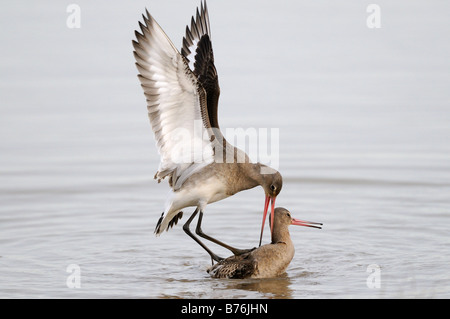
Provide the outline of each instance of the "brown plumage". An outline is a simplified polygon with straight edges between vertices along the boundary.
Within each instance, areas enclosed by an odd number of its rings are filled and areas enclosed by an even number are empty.
[[[218,261],[223,259],[216,255],[191,232],[190,224],[198,213],[197,235],[231,250],[235,254],[244,253],[248,250],[237,249],[201,232],[201,222],[204,210],[208,204],[224,199],[235,194],[261,185],[266,197],[263,215],[263,225],[270,205],[272,219],[275,201],[282,188],[282,178],[279,172],[261,163],[253,163],[244,151],[227,142],[219,127],[218,114],[218,103],[220,92],[217,71],[214,62],[208,10],[206,6],[206,1],[202,1],[186,32],[180,52],[147,10],[143,18],[143,23],[139,22],[140,31],[135,32],[136,40],[132,41],[140,81],[146,99],[148,114],[161,160],[155,178],[158,182],[167,177],[170,189],[164,210],[155,227],[155,234],[159,235],[176,224],[187,207],[197,207],[183,226],[183,230],[209,253],[212,259]]]
[[[275,210],[274,222],[271,243],[264,245],[245,254],[229,257],[217,263],[206,271],[214,278],[228,278],[233,279],[256,278],[266,278],[275,277],[285,272],[294,255],[295,249],[288,230],[289,225],[297,225],[320,228],[321,223],[307,222],[292,218],[289,211],[285,208],[277,207]]]

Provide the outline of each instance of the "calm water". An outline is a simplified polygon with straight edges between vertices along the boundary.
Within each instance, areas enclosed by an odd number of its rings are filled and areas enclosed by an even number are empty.
[[[366,2],[304,1],[209,1],[213,42],[221,86],[220,119],[223,128],[279,128],[279,168],[285,183],[276,204],[290,209],[295,217],[325,223],[322,230],[294,227],[290,228],[297,252],[284,277],[264,280],[222,280],[209,278],[205,270],[211,264],[208,255],[178,227],[156,238],[152,232],[162,211],[168,187],[152,180],[159,162],[146,113],[145,100],[136,77],[131,42],[140,15],[146,6],[179,47],[185,27],[200,1],[151,1],[118,1],[78,1],[81,11],[81,29],[69,29],[66,25],[66,5],[43,0],[34,4],[23,1],[5,1],[0,14],[2,53],[0,61],[0,298],[365,298],[450,298],[450,81],[449,4],[442,1],[377,1],[381,8],[381,29],[369,29],[366,25]],[[208,206],[204,220],[204,232],[240,247],[254,247],[258,242],[264,195],[260,187]],[[69,288],[67,266],[74,264],[80,268],[80,288]],[[369,265],[379,265],[379,288],[368,288]],[[214,247],[214,251],[224,256],[230,253]]]

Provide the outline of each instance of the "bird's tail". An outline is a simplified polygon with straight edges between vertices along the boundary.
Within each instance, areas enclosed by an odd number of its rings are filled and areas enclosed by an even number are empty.
[[[165,229],[167,231],[179,222],[177,221],[182,218],[184,212],[180,211],[178,212],[173,213],[175,214],[170,214],[165,217],[164,216],[164,211],[161,215],[161,216],[158,221],[154,232],[157,236],[161,234]]]

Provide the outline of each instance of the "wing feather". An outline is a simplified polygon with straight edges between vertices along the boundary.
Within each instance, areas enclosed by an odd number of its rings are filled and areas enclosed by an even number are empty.
[[[195,18],[192,16],[190,27],[186,26],[186,34],[183,39],[183,43],[181,53],[187,60],[191,69],[206,92],[207,100],[207,108],[210,121],[211,127],[215,128],[219,127],[217,116],[218,102],[220,90],[217,71],[214,62],[214,56],[212,47],[209,17],[206,2],[202,2],[200,6],[200,11],[197,7]]]
[[[190,69],[186,60],[178,51],[162,29],[147,11],[143,17],[144,23],[139,22],[140,32],[135,31],[136,39],[133,43],[136,63],[139,74],[138,76],[146,98],[149,118],[155,137],[156,143],[161,159],[158,171],[155,176],[159,181],[165,177],[171,175],[171,186],[175,189],[181,187],[182,183],[198,167],[202,167],[213,161],[213,150],[210,139],[208,112],[206,108],[206,92]]]
[[[220,88],[218,80],[218,75],[214,61],[214,57],[211,39],[211,34],[208,9],[207,8],[206,1],[202,1],[200,6],[200,10],[197,8],[195,16],[191,18],[190,27],[186,26],[186,33],[183,39],[181,53],[186,59],[193,73],[197,78],[198,83],[203,87],[206,93],[206,108],[212,133],[210,135],[214,136],[213,144],[216,151],[214,154],[216,163],[230,162],[230,160],[250,162],[250,160],[247,154],[238,148],[228,143],[219,128],[218,115],[218,102],[220,94]]]

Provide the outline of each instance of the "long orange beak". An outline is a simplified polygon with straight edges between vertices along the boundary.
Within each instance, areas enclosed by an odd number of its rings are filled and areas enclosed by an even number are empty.
[[[297,219],[293,218],[292,219],[291,224],[294,225],[296,225],[310,227],[321,229],[323,227],[319,227],[321,226],[324,225],[321,223],[311,222]],[[318,226],[319,224],[320,226]]]
[[[259,246],[261,246],[263,233],[266,217],[268,210],[269,204],[271,201],[271,234],[273,233],[273,229],[274,211],[276,197],[271,197],[267,195],[266,194],[264,209],[262,225],[261,230]]]

